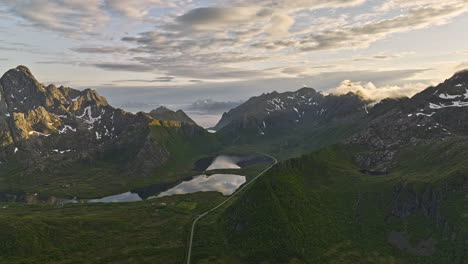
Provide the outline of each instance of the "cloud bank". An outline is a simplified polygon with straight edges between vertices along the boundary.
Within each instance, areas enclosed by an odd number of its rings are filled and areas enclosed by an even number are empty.
[[[328,91],[331,94],[342,95],[351,92],[362,95],[364,98],[379,102],[380,101],[386,98],[392,98],[411,97],[420,92],[431,85],[424,83],[409,83],[402,86],[382,86],[378,87],[371,82],[363,83],[365,82],[355,82],[348,80],[344,80],[339,86],[335,88]]]

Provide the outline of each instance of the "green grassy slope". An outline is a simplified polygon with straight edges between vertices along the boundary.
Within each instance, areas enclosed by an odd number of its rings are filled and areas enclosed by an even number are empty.
[[[223,198],[221,194],[211,192],[180,196],[174,196],[134,203],[90,204],[68,204],[64,207],[41,205],[9,204],[0,204],[0,263],[182,263],[185,257],[186,247],[186,240],[193,215],[198,214],[213,206]]]
[[[462,188],[467,170],[468,151],[462,139],[451,142],[443,142],[414,148],[409,147],[401,151],[397,168],[391,174],[378,176],[362,174],[353,162],[352,155],[357,150],[341,146],[329,147],[308,155],[282,162],[252,186],[229,208],[210,222],[198,237],[199,242],[194,254],[195,263],[208,263],[216,261],[223,263],[465,263],[465,235],[468,231],[466,223],[467,190]],[[400,234],[398,244],[388,242],[391,235]],[[429,207],[435,200],[442,205],[439,210]],[[419,200],[419,209],[410,210]],[[443,220],[436,220],[438,212]],[[405,242],[409,244],[400,250],[397,245],[404,247]],[[418,157],[409,160],[418,152]],[[397,188],[402,188],[397,196]],[[402,212],[410,212],[401,217]]]
[[[183,128],[175,126],[162,126],[154,123],[150,128],[150,135],[166,149],[168,150],[171,156],[169,160],[153,173],[158,176],[155,179],[156,183],[172,181],[188,176],[194,175],[199,172],[190,171],[194,166],[196,160],[203,156],[212,154],[220,150],[222,146],[215,135],[207,132],[203,129],[191,129],[183,130]]]
[[[0,203],[0,263],[183,263],[185,259],[187,242],[190,227],[195,217],[223,201],[227,197],[215,192],[200,192],[192,194],[168,196],[140,202],[128,203],[108,203],[67,204],[63,206],[17,204],[13,203]],[[237,170],[217,170],[216,173],[235,173],[246,176],[248,181],[271,164],[265,163],[251,166]]]
[[[351,121],[336,121],[322,126],[296,127],[292,127],[287,130],[278,130],[271,134],[264,136],[258,136],[256,132],[249,135],[247,131],[242,131],[242,140],[235,140],[228,143],[228,149],[233,150],[246,150],[259,151],[270,154],[280,159],[286,159],[296,157],[316,150],[322,147],[337,143],[357,132],[365,125],[365,119],[360,119]],[[227,141],[226,136],[222,130],[218,136],[221,141]]]

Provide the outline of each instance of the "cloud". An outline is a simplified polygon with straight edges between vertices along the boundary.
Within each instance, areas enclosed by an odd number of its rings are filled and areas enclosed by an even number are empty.
[[[70,0],[18,0],[12,1],[4,0],[0,0],[0,3],[5,5],[10,13],[30,23],[30,25],[38,28],[62,32],[66,32],[70,33],[77,32],[91,34],[96,33],[98,29],[108,22],[108,18],[100,8],[99,1],[91,0],[82,0],[78,1]]]
[[[455,67],[455,70],[458,71],[468,69],[468,61],[464,61],[466,62],[463,62],[459,64]]]
[[[363,57],[353,58],[352,61],[359,62],[370,61],[387,60],[391,59],[400,58],[405,55],[410,53],[406,53],[404,54],[396,54],[380,55],[376,55],[367,57]]]
[[[139,19],[144,17],[148,15],[152,9],[157,8],[172,8],[180,6],[190,1],[174,0],[169,1],[165,0],[104,0],[103,7],[109,11],[118,15],[130,18],[134,18]]]
[[[71,48],[72,51],[80,53],[103,54],[116,53],[123,53],[127,52],[128,48],[123,46],[80,46],[82,47]]]
[[[327,31],[319,33],[312,33],[304,37],[293,40],[285,40],[262,43],[257,43],[253,46],[259,48],[276,49],[293,48],[305,52],[340,49],[366,48],[373,42],[382,39],[391,34],[401,32],[424,28],[433,25],[438,25],[448,23],[450,19],[468,11],[468,6],[458,1],[459,4],[438,6],[425,6],[410,9],[406,15],[400,15],[389,19],[385,19],[375,22],[364,23],[363,25],[351,26]]]
[[[270,25],[264,31],[273,36],[283,36],[288,34],[291,27],[294,25],[295,21],[291,16],[283,14],[280,14],[273,16],[270,21]]]
[[[6,8],[8,13],[20,18],[29,23],[29,25],[37,28],[66,33],[73,36],[77,36],[85,34],[97,35],[102,34],[103,30],[111,21],[113,16],[140,20],[149,15],[151,10],[158,8],[172,8],[187,5],[190,0],[173,0],[169,1],[161,0],[17,0],[13,1],[7,0],[0,0],[0,4],[3,4]]]
[[[145,79],[137,80],[139,79],[127,80],[118,80],[112,82],[114,83],[155,83],[160,82],[164,83],[173,81],[175,78],[171,76],[165,76],[163,77],[159,77],[155,79],[151,80]]]
[[[403,86],[407,83],[409,78],[414,78],[418,74],[428,71],[425,69],[402,69],[400,70],[376,71],[342,71],[323,73],[319,73],[315,75],[302,76],[298,78],[270,78],[224,82],[215,82],[193,83],[186,85],[180,85],[173,83],[170,85],[158,87],[149,87],[127,84],[125,83],[119,87],[94,87],[114,104],[119,105],[130,100],[134,101],[157,104],[180,104],[191,103],[201,98],[210,98],[219,101],[236,101],[245,100],[252,96],[256,96],[259,94],[276,90],[280,92],[295,90],[301,88],[305,84],[310,87],[323,91],[335,87],[339,86],[342,81],[351,77],[356,79],[374,83],[377,87],[393,85]]]
[[[170,55],[166,56],[140,57],[135,58],[140,64],[148,66],[170,75],[195,79],[215,80],[226,79],[245,79],[271,77],[273,73],[264,70],[250,69],[246,68],[242,69],[230,66],[237,63],[247,63],[260,61],[268,59],[266,57],[245,55],[240,52],[229,52],[221,53],[213,52],[208,54],[190,54]]]
[[[363,0],[335,0],[331,1],[305,0],[261,0],[253,2],[240,0],[238,1],[225,1],[223,5],[195,8],[177,16],[172,17],[152,31],[146,31],[139,34],[122,38],[123,42],[135,45],[130,51],[140,54],[132,59],[141,64],[148,65],[168,75],[205,80],[237,80],[259,78],[289,77],[309,74],[314,70],[326,71],[327,67],[319,68],[310,67],[304,70],[292,66],[287,69],[276,71],[270,70],[264,65],[292,61],[295,56],[317,52],[336,50],[366,48],[372,43],[385,38],[392,34],[448,23],[451,19],[467,11],[467,7],[460,0],[446,6],[439,3],[406,5],[408,9],[378,16],[374,14],[368,21],[355,21],[347,14],[312,16],[311,10],[344,8],[357,6],[367,2]],[[355,58],[350,62],[380,61],[399,58],[407,54],[379,54]]]
[[[152,67],[148,65],[132,63],[98,63],[93,65],[95,66],[95,67],[107,70],[119,71],[140,72],[149,72],[154,71],[153,67]]]
[[[404,0],[385,0],[387,1],[382,1],[382,4],[378,5],[375,9],[378,11],[390,11],[396,9],[408,8],[413,7],[425,7],[451,5],[456,5],[462,3],[463,3],[463,1],[457,0],[447,0],[443,1],[435,0],[414,0],[410,1]]]
[[[398,53],[400,47],[379,50],[374,53],[367,52],[363,55],[354,56],[356,50],[367,47],[376,41],[386,39],[392,34],[430,27],[450,22],[455,17],[467,11],[465,0],[450,0],[444,1],[426,0],[404,1],[400,0],[378,1],[354,0],[216,0],[212,1],[166,0],[0,0],[0,5],[4,5],[9,18],[14,18],[24,26],[42,30],[51,30],[65,37],[79,37],[80,42],[77,46],[68,47],[67,54],[36,58],[42,63],[55,64],[70,64],[82,67],[94,67],[109,71],[127,71],[128,76],[135,72],[152,73],[172,78],[155,79],[151,74],[147,81],[137,77],[127,77],[121,82],[159,86],[191,83],[197,85],[212,83],[274,80],[295,78],[308,79],[319,77],[327,84],[341,75],[339,82],[350,77],[343,74],[350,72],[363,76],[377,75],[375,70],[367,65],[381,66],[382,71],[388,71],[388,60],[405,57],[406,53]],[[350,49],[354,52],[340,57],[345,52]],[[77,43],[68,40],[63,43]],[[106,84],[113,80],[104,80]],[[334,59],[327,59],[328,54]],[[421,67],[413,65],[404,67]]]
[[[188,110],[193,111],[197,111],[207,113],[222,113],[236,107],[242,103],[240,102],[233,102],[229,101],[225,102],[217,101],[210,99],[204,99],[200,100],[197,100],[186,108]]]
[[[333,8],[339,8],[355,6],[360,5],[366,2],[366,0],[331,0],[327,1],[319,0],[256,0],[255,5],[262,6],[266,8],[285,9],[310,9]],[[238,0],[233,3],[240,4],[249,5],[253,2],[249,0]]]
[[[355,93],[360,94],[365,98],[370,99],[376,101],[380,101],[386,98],[393,98],[410,97],[430,86],[428,83],[411,83],[400,86],[393,85],[387,86],[383,86],[377,87],[374,83],[370,82],[355,82],[348,80],[344,80],[339,86],[335,88],[328,91],[329,93],[334,94],[345,94],[351,92]]]
[[[240,23],[245,23],[251,20],[264,16],[263,14],[258,12],[258,8],[234,7],[205,7],[203,8],[198,8],[191,10],[185,14],[180,16],[175,19],[178,25],[168,25],[169,28],[178,28],[178,26],[187,26],[199,30],[211,30],[222,29],[230,25],[237,25]]]

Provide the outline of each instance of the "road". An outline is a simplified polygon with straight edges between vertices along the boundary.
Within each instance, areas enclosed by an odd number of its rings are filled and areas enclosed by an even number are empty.
[[[261,172],[251,180],[245,184],[234,193],[222,202],[216,206],[200,215],[196,218],[192,224],[190,235],[190,237],[188,247],[187,260],[187,264],[190,264],[191,260],[192,247],[195,228],[197,222],[202,218],[211,212],[215,211],[217,209],[222,206],[237,195],[239,193],[248,186],[255,181],[271,168],[278,163],[278,160],[272,156],[271,156],[267,154],[263,154],[270,157],[274,160],[274,164],[273,164]]]

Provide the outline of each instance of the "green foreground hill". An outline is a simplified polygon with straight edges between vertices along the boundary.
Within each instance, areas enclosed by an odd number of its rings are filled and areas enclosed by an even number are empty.
[[[279,163],[227,209],[210,220],[216,224],[206,226],[197,237],[195,263],[208,263],[216,261],[225,263],[466,263],[466,245],[468,229],[466,218],[468,214],[468,176],[467,149],[466,138],[459,138],[451,141],[421,146],[403,148],[397,158],[397,165],[391,173],[380,175],[364,174],[351,157],[363,149],[359,146],[352,147],[340,145],[325,148],[311,154]]]

